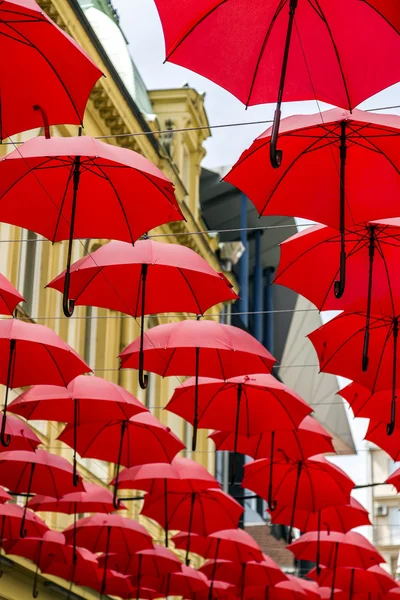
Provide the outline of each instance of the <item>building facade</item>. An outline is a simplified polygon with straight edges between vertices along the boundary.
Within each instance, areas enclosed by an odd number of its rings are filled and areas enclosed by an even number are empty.
[[[84,134],[94,136],[107,136],[109,142],[138,152],[158,166],[175,184],[177,198],[187,221],[169,224],[150,233],[160,235],[160,241],[186,244],[201,255],[218,271],[223,270],[216,254],[218,239],[204,235],[189,236],[184,234],[205,229],[199,209],[200,163],[205,153],[203,143],[210,134],[203,96],[188,87],[148,92],[131,58],[115,12],[109,0],[39,0],[40,6],[56,23],[76,40],[106,75],[96,84],[88,103],[84,124]],[[122,385],[141,400],[154,414],[186,443],[192,438],[190,428],[179,418],[162,410],[180,381],[173,378],[162,379],[151,373],[148,389],[143,392],[138,385],[137,372],[119,370],[118,355],[122,349],[140,334],[138,323],[132,318],[103,309],[78,307],[70,320],[63,318],[61,295],[44,286],[66,267],[67,243],[58,243],[54,245],[30,232],[0,223],[0,270],[17,288],[26,300],[19,310],[19,317],[49,326],[75,349],[91,367],[96,375]],[[20,600],[30,597],[34,566],[25,560],[2,558],[3,575],[0,579],[0,600]],[[71,460],[71,451],[55,440],[63,425],[49,422],[31,422],[32,426],[41,438],[46,448]],[[80,471],[86,480],[106,485],[113,477],[115,466],[95,460],[80,460]],[[41,600],[67,596],[69,586],[65,581],[42,577],[38,583]],[[193,457],[210,471],[214,472],[214,451],[205,431],[199,431],[197,453]],[[75,240],[73,251],[73,262],[109,240],[89,240],[85,243]],[[72,523],[71,518],[63,515],[49,514],[44,516],[51,527],[60,531]],[[77,135],[77,129],[72,127],[50,128],[53,136]],[[73,587],[71,598],[98,598],[97,594]],[[154,523],[142,520],[156,541],[161,541],[162,533]],[[38,130],[15,136],[13,142],[20,142],[42,133]],[[140,502],[131,502],[128,514],[138,519]],[[154,317],[146,320],[149,327],[172,320]],[[0,145],[0,154],[14,150],[12,143]],[[189,127],[198,129],[174,134],[171,130]],[[216,319],[223,307],[212,308]],[[166,131],[160,135],[152,131]],[[20,391],[14,389],[13,398]]]

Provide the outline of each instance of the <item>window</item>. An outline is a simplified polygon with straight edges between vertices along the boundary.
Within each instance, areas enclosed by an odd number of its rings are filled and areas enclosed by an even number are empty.
[[[399,507],[389,507],[389,518],[390,540],[390,545],[400,545],[400,512]]]

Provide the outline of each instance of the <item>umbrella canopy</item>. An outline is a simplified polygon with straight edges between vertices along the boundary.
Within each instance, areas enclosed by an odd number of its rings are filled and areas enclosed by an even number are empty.
[[[212,581],[216,580],[226,582],[236,586],[241,590],[248,587],[273,587],[279,582],[287,580],[287,577],[276,563],[267,555],[263,555],[263,560],[260,562],[252,561],[241,563],[234,562],[220,559],[216,560],[208,560],[198,569],[207,576]]]
[[[278,583],[273,589],[268,591],[268,598],[272,598],[274,600],[306,600],[308,594],[304,588],[301,584],[299,579],[291,575],[288,575],[287,580]]]
[[[219,600],[226,600],[227,598],[236,597],[236,591],[235,587],[228,583],[220,581],[216,581],[212,582],[208,581],[208,589],[199,591],[193,592],[188,600],[208,600],[210,595],[210,589],[212,585],[212,598]]]
[[[264,556],[259,546],[251,535],[242,529],[228,529],[213,533],[206,537],[195,534],[190,534],[183,532],[176,534],[172,539],[177,549],[186,549],[189,541],[190,551],[200,555],[205,558],[209,558],[214,560],[221,559],[241,563],[252,561],[261,562]]]
[[[10,404],[10,411],[32,420],[51,420],[72,423],[74,435],[74,458],[73,463],[74,467],[73,480],[77,482],[77,432],[78,424],[86,423],[107,422],[111,419],[127,419],[136,414],[147,411],[143,404],[121,386],[97,377],[78,376],[65,387],[37,385],[24,392]]]
[[[153,547],[151,537],[144,527],[132,519],[125,518],[118,515],[104,515],[98,514],[91,517],[87,517],[79,520],[64,531],[67,542],[75,540],[78,547],[81,546],[95,553],[104,552],[107,558],[110,554],[124,554],[131,555],[141,550],[150,549]],[[107,571],[108,567],[107,560],[105,558],[100,589],[101,594],[106,593],[107,578]]]
[[[208,0],[200,5],[194,0],[185,3],[184,8],[178,0],[155,0],[164,31],[167,60],[201,74],[229,91],[248,106],[280,100],[293,101],[316,99],[351,109],[367,98],[400,80],[400,71],[393,58],[400,53],[398,34],[400,28],[399,17],[390,1],[362,3],[340,0],[334,5],[326,0],[319,1],[317,10],[307,2],[292,2],[283,5],[277,0],[252,2],[251,10],[239,0],[231,2]],[[345,10],[346,16],[345,24],[341,18]],[[351,51],[356,46],[357,54]]]
[[[145,339],[141,336],[124,349],[120,355],[122,368],[146,369],[163,376],[195,375],[195,393],[193,417],[193,432],[192,451],[196,449],[198,418],[198,377],[203,376],[224,379],[250,373],[270,373],[276,361],[264,346],[248,333],[238,328],[212,321],[195,321],[185,320],[179,322],[157,326],[148,331]]]
[[[135,317],[142,316],[142,304],[144,300],[145,314],[153,314],[163,312],[191,312],[197,314],[202,314],[211,307],[221,302],[238,299],[229,282],[222,273],[218,273],[199,255],[189,248],[178,244],[163,243],[147,239],[138,241],[135,245],[114,241],[104,245],[94,252],[71,265],[70,297],[76,305],[98,306],[129,314]],[[65,274],[63,272],[47,286],[62,292],[64,287]],[[143,294],[143,266],[146,271],[145,290]]]
[[[17,305],[21,302],[25,300],[14,287],[11,283],[5,276],[0,273],[0,314],[9,315],[13,315],[15,309]]]
[[[154,417],[149,412],[136,415],[128,420],[111,420],[107,422],[85,423],[76,428],[76,436],[72,425],[68,425],[59,436],[58,439],[73,448],[75,447],[81,457],[99,459],[117,464],[114,491],[114,505],[116,510],[120,507],[116,497],[119,483],[119,470],[120,464],[129,467],[145,464],[162,462],[169,463],[185,446],[169,428],[163,425]]]
[[[369,333],[370,337],[369,341],[370,351],[367,371],[363,370],[364,365],[361,359],[365,345],[366,317],[365,313],[349,313],[345,312],[336,317],[312,333],[308,336],[318,355],[321,371],[343,376],[353,380],[362,386],[367,388],[373,392],[387,389],[391,389],[392,395],[390,421],[387,426],[388,435],[393,434],[396,418],[396,395],[398,372],[399,368],[397,362],[399,317],[389,317],[378,315],[372,315],[370,319]]]
[[[205,537],[217,531],[237,527],[240,518],[244,510],[242,506],[231,497],[219,489],[209,489],[191,493],[175,492],[168,493],[167,511],[165,507],[165,494],[161,493],[155,494],[146,494],[141,514],[153,519],[164,528],[168,525],[168,529],[183,530],[188,532],[186,551],[186,559],[187,563],[190,549],[190,535],[195,533]]]
[[[138,577],[139,569],[142,576],[152,576],[158,578],[166,574],[176,572],[181,570],[181,563],[172,551],[159,545],[154,545],[154,548],[137,552],[131,555],[123,554],[115,554],[108,557],[108,565],[110,569],[123,574]],[[99,559],[100,566],[104,565],[105,555],[101,555]]]
[[[324,566],[328,566],[334,570],[343,567],[348,567],[366,569],[385,562],[383,558],[366,538],[359,534],[354,532],[349,532],[345,534],[336,532],[322,532],[320,535],[320,561]],[[309,560],[315,562],[317,547],[317,540],[318,536],[316,532],[308,532],[303,535],[292,543],[288,548],[298,560]]]
[[[389,477],[386,481],[385,483],[390,484],[395,486],[398,492],[400,492],[400,468],[394,471]]]
[[[29,140],[13,152],[0,159],[0,220],[38,233],[53,241],[69,240],[67,266],[64,289],[63,306],[64,314],[68,317],[73,314],[74,304],[69,299],[70,272],[73,238],[104,238],[121,240],[133,243],[147,231],[162,224],[184,219],[175,197],[173,185],[169,179],[146,158],[130,150],[102,142],[88,136],[47,139],[40,137]],[[146,211],[141,205],[141,198],[146,198]]]
[[[396,587],[397,583],[390,574],[379,566],[376,565],[368,569],[344,568],[337,568],[335,578],[335,585],[340,589],[345,590],[349,590],[349,599],[353,594],[368,593],[376,593],[384,595],[391,589]],[[323,567],[319,576],[315,568],[306,576],[316,581],[320,586],[325,587],[332,586],[333,576],[333,570],[325,567]]]
[[[13,504],[0,504],[0,547],[2,547],[4,540],[16,540],[19,536],[21,524],[24,517],[24,511],[20,506]],[[45,522],[36,515],[30,511],[27,511],[25,517],[25,528],[28,537],[40,537],[49,529]]]
[[[112,493],[108,490],[99,485],[88,482],[83,482],[84,491],[77,491],[58,498],[40,495],[36,495],[29,501],[28,506],[31,510],[38,512],[52,512],[70,515],[80,513],[110,513],[114,511],[113,498]],[[125,506],[121,504],[119,509],[126,510]]]
[[[54,23],[34,0],[6,0],[0,5],[1,39],[1,54],[8,57],[7,64],[2,65],[0,79],[2,92],[1,107],[0,139],[31,129],[41,127],[45,115],[45,125],[82,124],[87,101],[94,85],[102,73],[74,40]]]
[[[275,430],[248,437],[240,434],[237,438],[236,450],[240,453],[250,456],[254,459],[265,458],[271,458],[271,447],[273,450],[273,454],[278,460],[282,455],[282,451],[291,460],[304,460],[316,454],[331,453],[335,452],[332,442],[332,438],[324,428],[312,417],[306,416],[297,429],[287,430]],[[217,450],[226,451],[235,451],[235,435],[228,431],[215,431],[209,437],[214,441]]]
[[[101,596],[105,594],[115,596],[117,596],[122,599],[129,600],[136,596],[134,589],[129,578],[111,570],[105,571],[103,576],[100,575],[100,584],[98,580],[94,580],[90,587],[99,592]],[[142,598],[148,598],[150,600],[154,597],[150,595],[149,596],[145,593]]]
[[[370,420],[367,431],[364,439],[369,441],[381,448],[388,454],[389,454],[395,463],[400,457],[400,428],[394,427],[393,432],[389,437],[387,431],[387,424]]]
[[[79,548],[77,552],[76,561],[62,562],[54,560],[47,565],[41,568],[42,573],[54,576],[59,577],[73,583],[78,586],[89,587],[100,587],[101,583],[102,573],[99,569],[97,560],[94,554],[83,548]]]
[[[302,532],[315,531],[333,531],[345,533],[357,527],[371,525],[368,512],[355,498],[351,497],[349,504],[334,506],[325,508],[316,512],[310,512],[306,510],[296,509],[294,514],[293,525]],[[292,517],[292,510],[290,506],[283,506],[275,511],[270,511],[271,523],[290,526]]]
[[[276,459],[273,463],[268,459],[261,459],[245,465],[245,473],[243,481],[243,487],[251,490],[263,498],[273,500],[268,502],[270,511],[276,508],[291,506],[293,516],[296,508],[304,509],[313,512],[332,506],[349,503],[351,491],[355,483],[340,469],[331,463],[323,456],[315,456],[306,460],[296,462],[283,459]]]
[[[143,577],[143,585],[147,585],[153,583],[160,595],[160,593],[166,597],[171,596],[181,596],[184,598],[193,598],[195,593],[208,591],[208,580],[205,575],[189,566],[182,565],[181,571],[165,575],[156,581],[154,578]]]
[[[376,422],[381,422],[386,423],[391,420],[392,391],[390,388],[373,393],[366,388],[354,382],[344,388],[337,393],[349,403],[355,416],[357,417],[370,419]],[[400,425],[399,415],[396,411],[395,427],[398,428]],[[396,389],[396,398],[400,394]]]
[[[42,442],[34,432],[30,428],[27,424],[20,419],[11,415],[8,415],[6,422],[4,431],[5,435],[11,441],[6,448],[9,451],[17,450],[30,451],[34,451]],[[0,445],[0,453],[4,452],[5,448]]]
[[[50,384],[66,386],[72,379],[81,374],[91,370],[72,348],[50,329],[44,326],[25,322],[14,319],[0,321],[0,383],[6,386],[6,391],[0,437],[2,446],[6,446],[11,442],[11,438],[6,436],[5,432],[8,395],[9,388],[22,387],[35,384]]]

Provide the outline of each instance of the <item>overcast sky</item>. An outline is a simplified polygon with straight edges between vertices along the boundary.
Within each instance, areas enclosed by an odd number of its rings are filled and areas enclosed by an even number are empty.
[[[204,78],[176,65],[164,64],[164,39],[157,11],[153,0],[113,0],[113,4],[120,14],[120,24],[129,42],[132,57],[149,89],[172,87],[178,87],[187,82],[198,91],[206,93],[206,108],[211,125],[248,121],[268,120],[273,117],[274,109],[273,105],[254,107],[246,111],[243,105],[230,94]],[[247,125],[243,127],[214,130],[212,138],[206,143],[207,153],[203,166],[214,167],[234,164],[242,151],[250,145],[254,138],[269,126],[258,125],[252,126]],[[369,100],[365,105],[372,107],[400,104],[400,88],[398,87]],[[284,106],[284,116],[295,113],[318,112],[317,102],[289,103]]]

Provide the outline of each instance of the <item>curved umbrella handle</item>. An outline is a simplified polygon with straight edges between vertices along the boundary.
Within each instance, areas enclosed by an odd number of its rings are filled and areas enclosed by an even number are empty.
[[[74,437],[73,444],[74,444],[73,451],[73,486],[76,487],[79,485],[79,476],[77,472],[77,438],[78,416],[78,399],[74,398],[74,412],[73,435],[73,439]]]
[[[6,413],[7,412],[3,411],[2,422],[1,426],[0,439],[1,444],[3,447],[7,447],[10,445],[11,441],[11,435],[5,433],[6,423]]]
[[[65,278],[63,294],[63,312],[66,317],[69,318],[73,316],[75,307],[75,300],[69,299],[70,279],[70,275],[69,271]]]
[[[393,434],[395,428],[396,420],[396,403],[397,397],[396,393],[397,383],[397,348],[398,336],[399,324],[397,316],[393,321],[393,360],[392,383],[392,390],[391,413],[391,418],[390,423],[387,424],[387,435],[390,436]]]
[[[71,210],[70,230],[69,235],[68,246],[67,263],[64,283],[63,296],[63,311],[65,316],[70,319],[74,312],[74,300],[69,300],[70,284],[70,273],[72,258],[72,247],[74,235],[74,231],[76,212],[77,201],[81,171],[81,157],[77,156],[74,161],[73,178],[73,194]]]
[[[340,279],[334,282],[334,294],[336,299],[340,299],[343,295],[345,290],[346,276],[346,254],[345,250],[342,250],[340,256]]]
[[[393,433],[395,428],[396,416],[396,396],[392,399],[391,408],[391,419],[389,423],[388,423],[386,427],[388,437],[389,435],[390,437]]]
[[[274,118],[273,126],[270,144],[270,158],[271,166],[275,169],[281,168],[282,162],[283,154],[282,150],[277,149],[277,145],[279,133],[281,114],[280,106],[278,106],[275,111]]]
[[[44,131],[46,140],[47,139],[51,139],[49,122],[48,119],[46,111],[39,105],[33,105],[33,110],[37,112],[40,112],[43,122]]]
[[[140,329],[141,327],[140,340],[139,363],[139,384],[142,390],[147,389],[149,379],[147,374],[144,374],[144,325],[145,307],[146,285],[147,280],[148,264],[142,264],[141,276],[142,288],[141,318],[141,322]]]
[[[270,463],[270,470],[269,481],[268,498],[267,500],[268,504],[268,508],[270,512],[274,512],[277,508],[277,502],[272,498],[273,494],[273,467],[274,449],[275,435],[275,431],[271,431],[271,440]]]
[[[9,447],[11,440],[11,435],[6,435],[5,430],[6,426],[7,410],[9,391],[10,387],[12,384],[13,374],[16,343],[16,339],[10,339],[9,357],[7,373],[6,387],[4,403],[3,414],[0,435],[0,442],[3,447]]]
[[[118,460],[114,487],[113,498],[113,505],[115,510],[120,510],[121,500],[117,498],[118,489],[119,481],[119,473],[121,462],[123,446],[125,431],[127,425],[126,421],[122,421],[121,428],[121,434],[119,450],[118,455]]]

